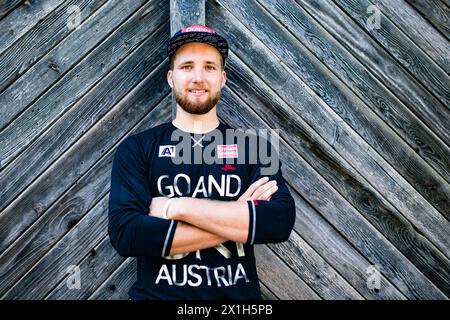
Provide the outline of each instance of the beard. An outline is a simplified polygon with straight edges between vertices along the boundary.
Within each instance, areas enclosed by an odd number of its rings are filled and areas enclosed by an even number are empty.
[[[220,89],[214,92],[207,92],[210,94],[204,102],[196,101],[198,99],[188,97],[188,92],[179,90],[174,86],[174,90],[175,99],[178,105],[185,111],[191,114],[200,115],[206,114],[212,109],[213,109],[219,100],[221,95],[221,91]]]

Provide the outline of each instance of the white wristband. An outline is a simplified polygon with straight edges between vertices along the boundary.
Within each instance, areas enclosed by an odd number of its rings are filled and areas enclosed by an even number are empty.
[[[176,198],[170,198],[166,203],[163,210],[163,217],[164,219],[168,219],[167,213],[168,211],[168,207],[169,209],[170,203]]]

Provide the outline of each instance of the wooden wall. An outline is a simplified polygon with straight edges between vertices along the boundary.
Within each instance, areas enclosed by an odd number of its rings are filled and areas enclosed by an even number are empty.
[[[450,84],[449,2],[444,0],[408,1],[398,0],[206,0],[206,24],[226,36],[232,48],[226,68],[228,79],[218,106],[220,119],[235,127],[270,128],[280,129],[283,172],[297,205],[296,224],[289,240],[285,243],[256,246],[258,267],[264,299],[448,299],[450,295],[450,138]],[[0,215],[0,299],[125,299],[135,276],[135,260],[122,258],[112,249],[107,236],[107,207],[111,162],[117,144],[129,135],[170,120],[172,95],[164,79],[168,66],[164,47],[170,35],[169,0],[68,0],[16,1],[0,1]],[[67,287],[74,275],[71,266],[78,266],[81,278],[81,289]],[[373,23],[378,14],[380,19],[374,29]]]

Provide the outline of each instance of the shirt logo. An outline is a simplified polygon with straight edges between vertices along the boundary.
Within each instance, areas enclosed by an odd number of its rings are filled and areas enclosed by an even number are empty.
[[[164,146],[159,146],[159,153],[158,157],[175,157],[175,146],[171,145],[166,145]]]
[[[217,148],[217,154],[218,158],[238,158],[238,146],[237,144],[234,144],[230,145],[218,145]]]
[[[232,170],[232,171],[236,170],[236,168],[229,164],[225,164],[221,169],[224,171]]]

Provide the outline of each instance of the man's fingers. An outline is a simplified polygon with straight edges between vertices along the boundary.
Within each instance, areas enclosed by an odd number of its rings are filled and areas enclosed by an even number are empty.
[[[245,198],[248,198],[252,197],[253,193],[261,186],[265,184],[270,179],[267,177],[263,177],[256,181],[252,184],[250,186],[245,192],[242,196]]]
[[[271,181],[266,183],[258,188],[251,196],[252,199],[262,199],[261,196],[263,194],[267,191],[274,186],[276,186],[276,181],[274,180]]]
[[[267,190],[260,196],[259,200],[269,200],[272,195],[278,190],[278,186],[276,185],[271,187]]]

